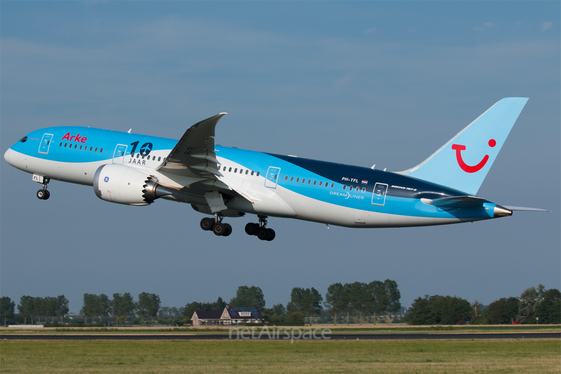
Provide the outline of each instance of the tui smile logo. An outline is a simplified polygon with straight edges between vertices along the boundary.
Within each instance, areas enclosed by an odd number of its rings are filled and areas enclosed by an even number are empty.
[[[485,155],[483,159],[477,164],[473,166],[466,164],[463,159],[461,152],[466,149],[466,145],[453,144],[452,149],[456,151],[456,156],[458,163],[462,170],[468,173],[473,173],[477,172],[483,168],[486,164],[489,158],[489,155]],[[496,146],[496,140],[492,139],[488,141],[488,145],[492,148]]]

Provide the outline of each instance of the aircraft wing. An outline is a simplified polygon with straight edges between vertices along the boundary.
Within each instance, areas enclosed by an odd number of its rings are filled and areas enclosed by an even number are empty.
[[[166,172],[183,176],[216,179],[216,176],[222,175],[218,170],[218,160],[216,159],[214,137],[215,139],[215,127],[217,123],[226,113],[221,113],[199,122],[191,126],[185,133],[161,165],[157,170],[162,172]]]

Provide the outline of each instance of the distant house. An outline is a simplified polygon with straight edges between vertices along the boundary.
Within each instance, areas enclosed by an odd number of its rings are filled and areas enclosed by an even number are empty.
[[[222,311],[195,311],[191,319],[194,326],[209,325],[221,325],[220,320],[222,315]]]
[[[195,311],[191,319],[194,326],[215,325],[230,325],[244,323],[259,323],[263,322],[263,317],[258,307],[231,307],[227,306],[222,312],[218,311]]]

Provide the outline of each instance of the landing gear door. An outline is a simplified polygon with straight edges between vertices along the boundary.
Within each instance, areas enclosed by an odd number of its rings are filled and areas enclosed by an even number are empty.
[[[383,183],[376,183],[373,190],[372,200],[372,204],[375,205],[384,206],[388,187],[388,185]]]
[[[53,135],[54,134],[49,134],[45,133],[42,138],[40,146],[38,152],[42,154],[48,154]]]
[[[280,173],[281,168],[275,167],[269,167],[269,168],[266,175],[265,183],[265,187],[271,188],[275,189],[277,187],[277,183]]]
[[[127,145],[119,144],[118,144],[115,149],[113,158],[113,162],[114,164],[119,163],[124,163],[124,156],[126,155]]]

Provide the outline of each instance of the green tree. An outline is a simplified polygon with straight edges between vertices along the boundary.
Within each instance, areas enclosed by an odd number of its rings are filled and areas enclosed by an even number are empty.
[[[502,298],[491,303],[487,308],[488,319],[490,324],[512,324],[515,320],[518,313],[520,303],[517,298],[512,297],[510,298]]]
[[[270,319],[273,322],[282,322],[286,320],[287,314],[286,310],[282,303],[281,304],[277,304],[272,306],[271,310],[271,314]]]
[[[95,315],[99,317],[100,322],[102,321],[102,317],[106,317],[108,316],[111,309],[111,302],[108,297],[108,296],[104,294],[101,294],[97,296],[97,299],[96,305],[95,312],[94,310]]]
[[[252,307],[265,308],[265,301],[263,293],[260,287],[251,286],[253,287],[241,286],[238,289],[234,298],[230,300],[230,306],[235,307]]]
[[[370,291],[370,287],[366,284],[361,282],[355,282],[350,285],[350,296],[349,294],[350,303],[353,309],[359,312],[359,324],[362,324],[362,317],[363,313],[369,311],[373,310],[373,301],[372,303],[373,296]]]
[[[83,296],[83,305],[80,311],[80,315],[81,313],[85,318],[85,323],[87,323],[88,316],[92,318],[96,315],[98,300],[97,296],[98,295],[85,293]]]
[[[113,294],[113,299],[111,302],[111,308],[113,316],[118,318],[119,322],[121,316],[126,318],[134,313],[136,304],[131,294],[127,292],[122,295],[118,293]]]
[[[334,283],[328,287],[328,291],[326,295],[326,301],[325,303],[328,308],[329,312],[334,313],[334,323],[336,326],[337,320],[337,314],[347,311],[349,314],[352,307],[350,300],[350,289],[349,285],[343,285],[340,283]],[[347,319],[347,325],[348,323],[348,317]]]
[[[372,303],[370,308],[374,315],[374,323],[377,323],[377,316],[386,313],[388,309],[388,306],[390,303],[386,286],[384,282],[378,281],[372,281],[368,286],[369,290],[371,294],[371,303]]]
[[[542,292],[543,299],[536,308],[535,314],[539,319],[539,324],[557,324],[561,323],[561,292],[557,289],[549,289]]]
[[[288,305],[288,309],[290,313],[297,311],[302,312],[305,316],[309,316],[310,320],[310,326],[312,323],[312,316],[321,312],[322,308],[321,304],[323,299],[319,292],[314,288],[305,289],[296,287],[291,291],[291,300]]]
[[[142,292],[138,297],[137,307],[136,310],[137,314],[141,317],[141,320],[142,324],[144,321],[144,317],[146,317],[149,315],[148,310],[150,307],[151,301],[150,294],[146,293],[147,292]]]
[[[389,314],[389,318],[391,319],[391,313],[397,313],[401,309],[400,298],[401,296],[396,281],[388,279],[384,280],[384,287],[386,292],[387,302],[386,312]]]
[[[425,325],[442,324],[449,325],[466,323],[469,319],[471,311],[471,307],[468,301],[457,297],[444,296],[434,295],[416,299],[412,305],[406,317],[407,323],[414,325]]]
[[[35,302],[35,298],[27,295],[25,295],[20,298],[20,301],[17,307],[20,314],[20,315],[24,317],[24,323],[26,323],[28,317],[30,320],[32,325],[33,323],[33,318],[35,314],[35,308],[34,306]]]
[[[183,310],[182,314],[184,318],[188,320],[191,319],[195,311],[212,311],[214,306],[213,303],[192,302],[187,304],[186,305]]]
[[[0,299],[0,320],[1,318],[3,324],[5,325],[10,322],[12,322],[14,318],[14,314],[15,302],[14,302],[8,297],[3,297],[1,298]]]
[[[213,310],[218,311],[223,311],[226,307],[227,305],[225,301],[220,297],[219,296],[216,302],[215,302],[213,306]]]
[[[518,312],[517,320],[522,323],[527,323],[531,324],[536,322],[535,318],[536,316],[535,312],[538,305],[543,299],[543,294],[545,290],[543,285],[540,284],[537,289],[535,287],[531,287],[524,290],[519,299],[520,301],[520,308]]]

